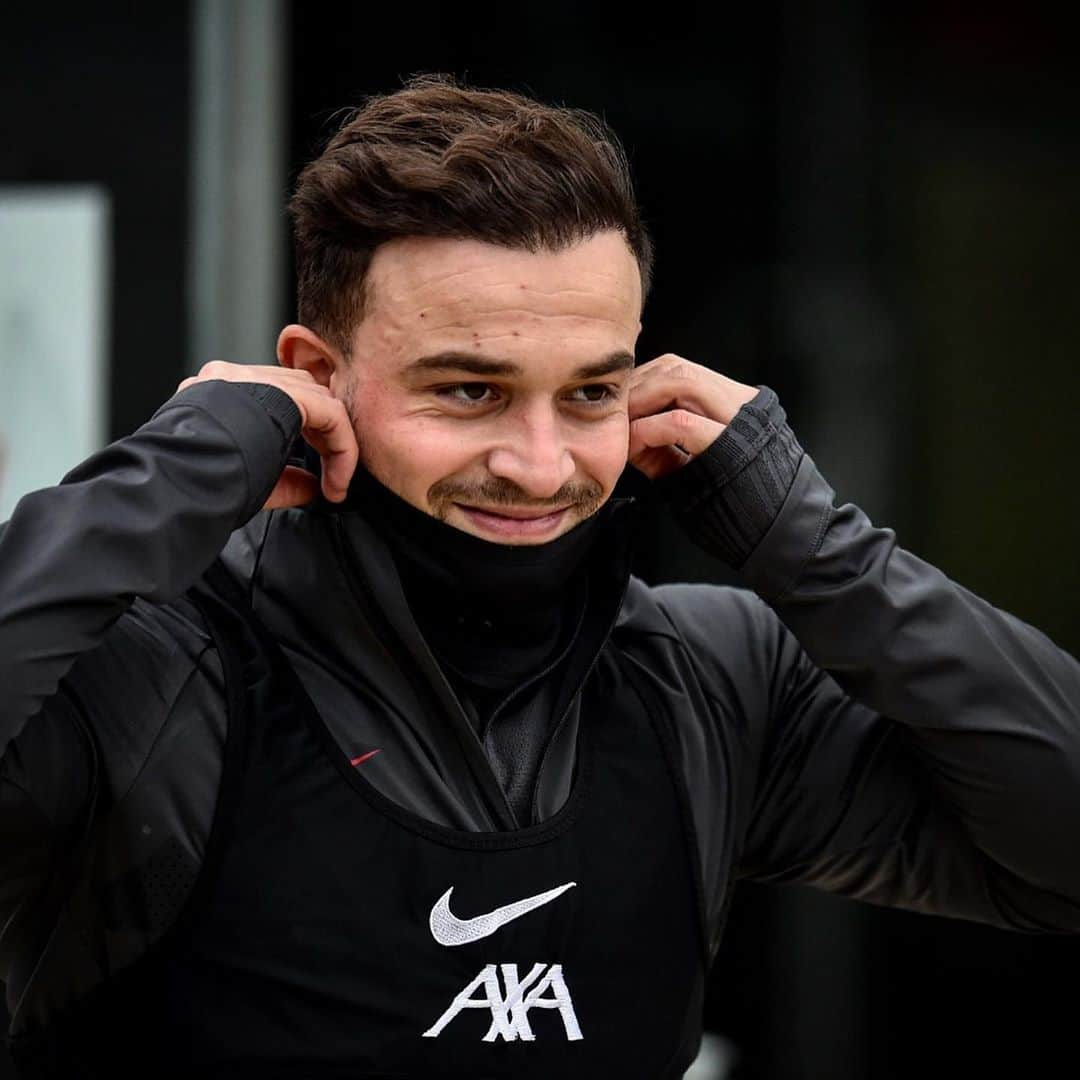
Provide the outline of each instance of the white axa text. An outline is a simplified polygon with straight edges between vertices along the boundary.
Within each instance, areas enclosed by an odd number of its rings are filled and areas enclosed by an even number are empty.
[[[436,1038],[463,1009],[483,1008],[491,1010],[492,1022],[482,1041],[491,1042],[499,1038],[508,1041],[535,1041],[528,1015],[530,1008],[559,1009],[568,1041],[575,1041],[583,1038],[562,971],[562,965],[536,963],[523,979],[519,979],[517,964],[487,964],[479,973],[453,1000],[447,1009],[422,1036]],[[498,974],[501,969],[505,992],[500,988]]]

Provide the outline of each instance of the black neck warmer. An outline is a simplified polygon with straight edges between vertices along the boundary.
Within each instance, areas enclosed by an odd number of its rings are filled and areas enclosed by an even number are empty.
[[[364,468],[356,469],[344,507],[361,514],[385,540],[395,560],[411,610],[429,646],[459,686],[464,680],[482,707],[548,664],[573,636],[584,609],[587,588],[584,565],[610,504],[554,541],[537,545],[506,545],[483,540],[443,522],[411,505],[372,477]]]

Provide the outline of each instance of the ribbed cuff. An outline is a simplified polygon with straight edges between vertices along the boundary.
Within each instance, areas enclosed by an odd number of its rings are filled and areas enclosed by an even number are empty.
[[[208,414],[229,433],[243,456],[249,481],[249,506],[246,510],[246,520],[262,506],[282,473],[290,446],[300,430],[301,416],[299,408],[285,392],[269,384],[233,382],[226,380],[205,380],[191,385],[175,394],[155,412],[154,417],[168,410],[185,407],[198,409]]]
[[[302,415],[299,408],[289,395],[277,387],[269,384],[259,383],[237,383],[236,385],[256,399],[276,423],[288,445],[299,435]]]
[[[658,490],[687,534],[702,548],[737,569],[743,565],[775,519],[792,484],[804,451],[786,421],[786,415],[774,391],[760,383],[758,395],[743,405],[711,446],[682,468],[656,482]]]

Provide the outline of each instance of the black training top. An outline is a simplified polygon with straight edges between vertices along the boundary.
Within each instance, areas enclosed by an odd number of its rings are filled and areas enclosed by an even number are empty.
[[[209,576],[229,607],[207,590],[195,593],[226,663],[231,709],[219,809],[199,880],[184,912],[154,948],[42,1037],[15,1047],[26,1076],[114,1076],[127,1064],[139,1075],[220,1077],[514,1077],[682,1076],[697,1050],[706,955],[695,861],[664,722],[617,653],[606,653],[588,692],[597,698],[584,731],[575,783],[565,806],[547,822],[517,831],[479,834],[433,825],[384,798],[341,751],[280,652],[218,564]]]
[[[202,871],[220,797],[229,711],[219,652],[187,594],[219,557],[284,655],[340,751],[385,800],[436,828],[496,839],[556,820],[576,789],[585,733],[639,708],[631,694],[598,692],[597,681],[632,662],[671,735],[678,792],[685,789],[712,950],[720,940],[728,898],[739,880],[810,885],[849,897],[1031,932],[1080,930],[1080,864],[1072,831],[1050,825],[1080,819],[1080,664],[1039,631],[952,581],[836,494],[797,442],[771,390],[743,406],[709,449],[662,482],[687,533],[737,568],[747,589],[694,584],[651,587],[630,574],[626,549],[636,527],[617,507],[590,553],[582,624],[563,668],[517,694],[480,735],[419,627],[391,550],[361,513],[334,505],[261,511],[299,430],[299,411],[288,396],[268,385],[209,381],[183,389],[140,428],[74,468],[60,485],[25,496],[0,532],[0,958],[14,1039],[31,1038],[121,976],[169,933]],[[466,894],[467,882],[422,881],[421,922],[452,883],[449,911],[464,920],[577,880],[578,884],[520,920],[520,928],[584,900],[583,878],[556,875],[525,892]],[[444,1034],[465,1028],[509,983],[501,966],[494,986],[481,980]],[[529,986],[558,1003],[553,959],[524,954],[490,963],[547,966]],[[147,1020],[145,1006],[106,1029],[129,1033]],[[590,1031],[570,967],[563,965],[586,1039]],[[276,883],[281,837],[261,873]],[[266,1039],[291,1022],[269,1008]],[[359,829],[343,842],[363,852],[366,833]],[[528,758],[550,730],[534,773]],[[644,968],[639,984],[651,999],[652,971]],[[366,823],[384,836],[382,817]]]

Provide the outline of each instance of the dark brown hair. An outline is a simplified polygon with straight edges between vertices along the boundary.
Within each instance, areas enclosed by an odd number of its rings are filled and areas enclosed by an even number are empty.
[[[319,157],[302,169],[289,208],[294,227],[299,318],[347,356],[353,331],[365,314],[367,271],[376,246],[397,237],[420,236],[472,239],[530,251],[559,251],[606,229],[621,230],[640,266],[643,299],[652,280],[652,245],[637,207],[626,157],[616,136],[601,119],[583,110],[546,105],[511,91],[468,87],[443,74],[414,75],[399,91],[370,97],[346,119]]]

